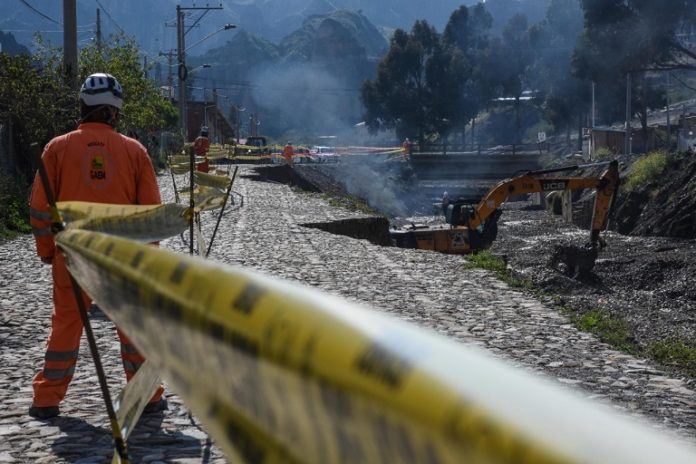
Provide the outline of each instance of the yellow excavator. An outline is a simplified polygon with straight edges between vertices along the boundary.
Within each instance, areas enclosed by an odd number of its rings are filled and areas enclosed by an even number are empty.
[[[595,252],[604,245],[599,235],[607,225],[610,210],[620,181],[617,160],[605,163],[597,163],[525,172],[515,177],[504,180],[495,185],[480,201],[477,205],[451,204],[446,208],[447,225],[437,226],[423,226],[413,225],[403,228],[389,230],[392,240],[395,246],[428,250],[454,254],[464,254],[489,249],[497,235],[497,222],[502,212],[499,207],[511,196],[542,192],[587,189],[596,189],[594,209],[591,227],[590,240],[586,248]],[[548,177],[549,174],[592,167],[606,164],[607,168],[597,177]]]

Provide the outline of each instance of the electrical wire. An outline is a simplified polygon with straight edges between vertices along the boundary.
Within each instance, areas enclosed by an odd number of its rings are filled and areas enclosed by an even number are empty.
[[[25,0],[19,0],[19,1],[31,10],[42,17],[58,25],[63,26],[63,23],[62,23],[43,13],[30,4]]]
[[[110,20],[116,27],[119,31],[125,35],[127,34],[125,32],[113,18],[109,12],[103,6],[100,1],[101,0],[96,0],[96,2],[99,6],[104,12]]]
[[[682,86],[687,88],[693,91],[696,91],[696,88],[688,84],[676,76],[677,75],[672,74],[671,77],[679,82]]]

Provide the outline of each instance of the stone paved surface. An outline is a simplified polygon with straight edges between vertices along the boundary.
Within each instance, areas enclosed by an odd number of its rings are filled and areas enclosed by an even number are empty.
[[[250,167],[242,167],[234,189],[244,196],[244,207],[225,213],[209,259],[243,266],[313,286],[469,344],[479,345],[518,367],[543,374],[589,398],[602,399],[624,413],[648,419],[654,427],[676,433],[684,442],[693,442],[696,429],[696,396],[681,379],[670,378],[646,361],[616,351],[572,327],[568,320],[551,308],[508,287],[484,271],[462,269],[463,258],[422,251],[380,247],[365,241],[331,234],[299,224],[355,217],[355,213],[330,207],[320,196],[297,192],[284,185],[250,180]],[[79,365],[59,418],[39,422],[25,414],[31,402],[31,378],[40,367],[50,320],[50,270],[35,258],[32,237],[26,236],[0,245],[0,462],[83,463],[109,462],[112,451],[109,424],[88,350],[83,342]],[[135,462],[227,463],[219,449],[210,441],[203,428],[172,391],[167,391],[171,409],[163,415],[143,419],[128,442]],[[92,320],[114,395],[123,385],[116,334],[110,322],[97,316]],[[172,198],[171,179],[166,175],[159,178],[165,199]],[[164,242],[162,246],[179,251],[188,250],[179,237]],[[215,223],[212,213],[204,213],[204,234],[209,238]]]

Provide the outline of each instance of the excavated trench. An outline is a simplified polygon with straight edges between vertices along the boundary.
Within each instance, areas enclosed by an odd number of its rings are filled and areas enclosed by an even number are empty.
[[[389,233],[389,221],[383,217],[372,217],[368,218],[360,218],[339,220],[330,222],[310,223],[300,224],[305,227],[319,229],[334,234],[342,235],[358,239],[365,239],[376,245],[387,246],[392,246],[392,242]]]
[[[491,248],[495,255],[503,257],[513,275],[529,284],[534,291],[543,290],[547,302],[579,318],[597,313],[609,315],[619,322],[625,337],[620,343],[628,343],[647,357],[661,346],[690,347],[696,352],[696,288],[693,284],[693,277],[696,273],[696,240],[664,237],[630,236],[611,231],[614,227],[623,225],[629,220],[619,215],[609,231],[601,234],[607,245],[594,256],[584,248],[590,236],[587,220],[592,202],[579,199],[574,216],[579,224],[570,224],[548,210],[532,208],[523,202],[506,203],[498,223],[499,233]],[[293,185],[310,192],[329,192],[342,193],[340,183],[316,170],[303,171],[284,166],[257,167],[257,179]],[[379,245],[389,245],[389,221],[383,216],[303,225],[335,233],[368,240]],[[667,370],[674,370],[696,384],[696,360],[681,362],[669,358],[656,360]],[[441,217],[432,216],[432,206],[425,197],[412,211],[418,210],[422,215],[400,219],[424,222],[441,221]]]
[[[331,177],[323,174],[320,170],[312,170],[311,178],[303,170],[285,165],[273,165],[269,166],[261,166],[254,168],[255,174],[246,177],[254,180],[268,182],[276,182],[295,187],[307,192],[316,193],[342,193],[341,189]],[[385,217],[379,216],[377,217],[366,217],[346,219],[326,222],[306,223],[300,225],[304,227],[322,230],[333,234],[342,235],[358,239],[364,239],[374,244],[382,246],[393,246],[389,233],[389,220]],[[344,200],[344,206],[351,207],[351,200]]]

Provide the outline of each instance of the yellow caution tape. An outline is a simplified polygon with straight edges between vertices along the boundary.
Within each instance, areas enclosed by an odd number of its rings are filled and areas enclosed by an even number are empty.
[[[95,203],[73,201],[69,202],[58,202],[57,207],[66,223],[66,227],[70,229],[78,229],[102,232],[143,242],[153,242],[177,235],[188,227],[190,217],[187,207],[177,204],[147,205],[124,205]]]
[[[170,166],[171,171],[175,174],[179,175],[181,174],[185,174],[190,172],[190,165],[188,164],[174,164]]]
[[[219,207],[223,204],[226,193],[216,188],[202,185],[199,185],[194,188],[194,198],[195,210],[196,212],[212,210]],[[190,188],[185,188],[180,191],[180,196],[189,196]]]
[[[184,164],[188,165],[190,162],[190,155],[174,155],[169,157],[169,161],[170,165],[180,164]],[[195,162],[198,163],[204,161],[206,157],[200,156],[195,156]]]
[[[254,161],[271,159],[272,155],[268,154],[264,154],[266,155],[236,155],[232,157],[231,158],[235,160],[250,161]]]
[[[207,153],[207,157],[212,160],[218,160],[216,159],[226,158],[229,154],[228,152],[224,151],[212,151],[212,150]]]
[[[194,172],[194,179],[198,184],[221,189],[226,189],[229,185],[231,181],[230,177],[224,176],[220,176],[212,174],[201,172]]]
[[[145,361],[140,367],[134,377],[125,386],[114,403],[114,408],[123,439],[126,440],[135,427],[141,415],[144,408],[161,383],[160,375],[150,361]],[[115,453],[114,459],[118,457],[118,453]]]
[[[541,379],[513,369],[475,349],[307,288],[238,269],[168,252],[99,233],[67,229],[56,236],[72,274],[159,371],[234,462],[382,463],[437,463],[664,462],[677,463],[696,462],[693,449],[674,443],[657,431],[617,415],[609,409],[581,399]]]

